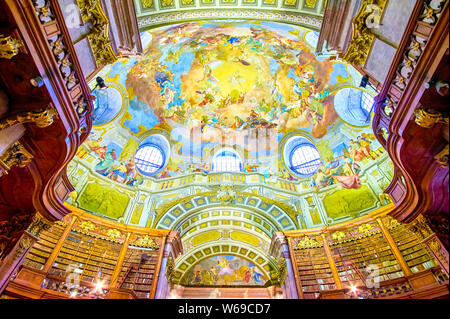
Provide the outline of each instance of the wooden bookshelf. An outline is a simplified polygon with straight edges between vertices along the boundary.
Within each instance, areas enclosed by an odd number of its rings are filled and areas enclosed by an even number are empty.
[[[54,224],[47,230],[43,230],[40,232],[38,241],[35,243],[28,253],[25,259],[23,264],[31,268],[39,270],[43,269],[48,259],[56,245],[64,230],[64,227]]]
[[[302,287],[303,295],[305,299],[314,299],[318,298],[320,291],[332,289],[336,289],[336,287],[331,270],[323,245],[319,247],[308,247],[302,248],[295,244],[294,245],[294,256],[295,264],[298,270],[299,280]],[[318,236],[311,239],[318,242],[322,240]]]
[[[72,230],[67,238],[64,242],[59,253],[56,258],[48,274],[64,277],[68,265],[71,265],[73,271],[76,267],[80,275],[80,280],[84,282],[94,283],[97,279],[104,280],[105,285],[109,285],[110,280],[119,256],[121,244],[103,239],[94,237],[76,232]]]
[[[129,246],[125,256],[119,277],[119,288],[132,289],[139,298],[150,298],[151,289],[154,283],[155,273],[157,267],[159,250]]]
[[[426,248],[421,242],[417,235],[405,226],[405,225],[397,223],[393,223],[391,227],[387,227],[390,233],[407,264],[413,273],[415,273],[431,268],[438,266],[437,261],[431,257]]]

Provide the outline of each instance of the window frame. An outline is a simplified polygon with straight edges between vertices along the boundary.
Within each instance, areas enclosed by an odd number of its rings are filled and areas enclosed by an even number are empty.
[[[302,141],[293,147],[289,154],[289,167],[291,171],[292,171],[299,176],[304,177],[308,177],[314,175],[317,171],[322,163],[322,160],[320,154],[314,144],[309,142]],[[318,157],[311,160],[310,161],[301,163],[295,166],[294,166],[292,161],[295,153],[301,148],[303,148],[304,147],[310,147],[315,151],[317,152],[318,156]],[[306,164],[313,163],[317,162],[316,168],[311,172],[307,172],[307,173],[299,171],[300,166]],[[310,167],[314,165],[310,164],[312,165],[306,167]],[[306,157],[304,154],[302,156]]]

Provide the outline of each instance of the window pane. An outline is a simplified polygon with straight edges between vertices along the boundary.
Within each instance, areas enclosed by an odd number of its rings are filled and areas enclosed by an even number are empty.
[[[373,103],[374,105],[374,100],[371,95],[364,91],[361,97],[361,107],[367,111],[368,112],[370,112],[372,109]]]
[[[162,167],[164,162],[164,158],[162,152],[158,147],[151,145],[147,145],[139,148],[135,155],[135,163],[138,169],[145,174],[151,174],[156,172]]]
[[[241,171],[242,167],[242,163],[239,157],[235,154],[231,152],[227,152],[225,151],[215,157],[212,164],[212,171],[217,172],[225,172],[223,171],[237,172]]]

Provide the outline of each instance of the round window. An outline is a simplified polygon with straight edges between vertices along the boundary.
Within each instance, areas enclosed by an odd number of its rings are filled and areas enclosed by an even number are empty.
[[[290,154],[290,166],[291,170],[298,174],[302,176],[307,176],[311,175],[316,172],[321,164],[320,154],[314,145],[307,143],[303,143],[294,147]]]
[[[163,167],[165,160],[165,156],[162,150],[158,146],[151,144],[145,144],[140,147],[137,151],[135,155],[135,162],[136,166],[141,173],[145,175],[153,175],[159,172],[159,170]]]

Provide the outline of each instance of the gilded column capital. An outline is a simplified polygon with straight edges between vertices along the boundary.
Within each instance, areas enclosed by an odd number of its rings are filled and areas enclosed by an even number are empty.
[[[113,63],[118,60],[112,48],[109,40],[108,27],[109,21],[103,9],[99,0],[77,0],[83,21],[92,24],[92,30],[88,37],[91,44],[91,47],[95,57],[96,62],[101,65],[105,65]]]
[[[376,28],[379,22],[386,4],[387,0],[363,0],[359,11],[353,20],[352,25],[353,26],[352,39],[346,53],[343,58],[347,62],[358,65],[364,65],[366,61],[375,36],[371,31],[372,28]]]

